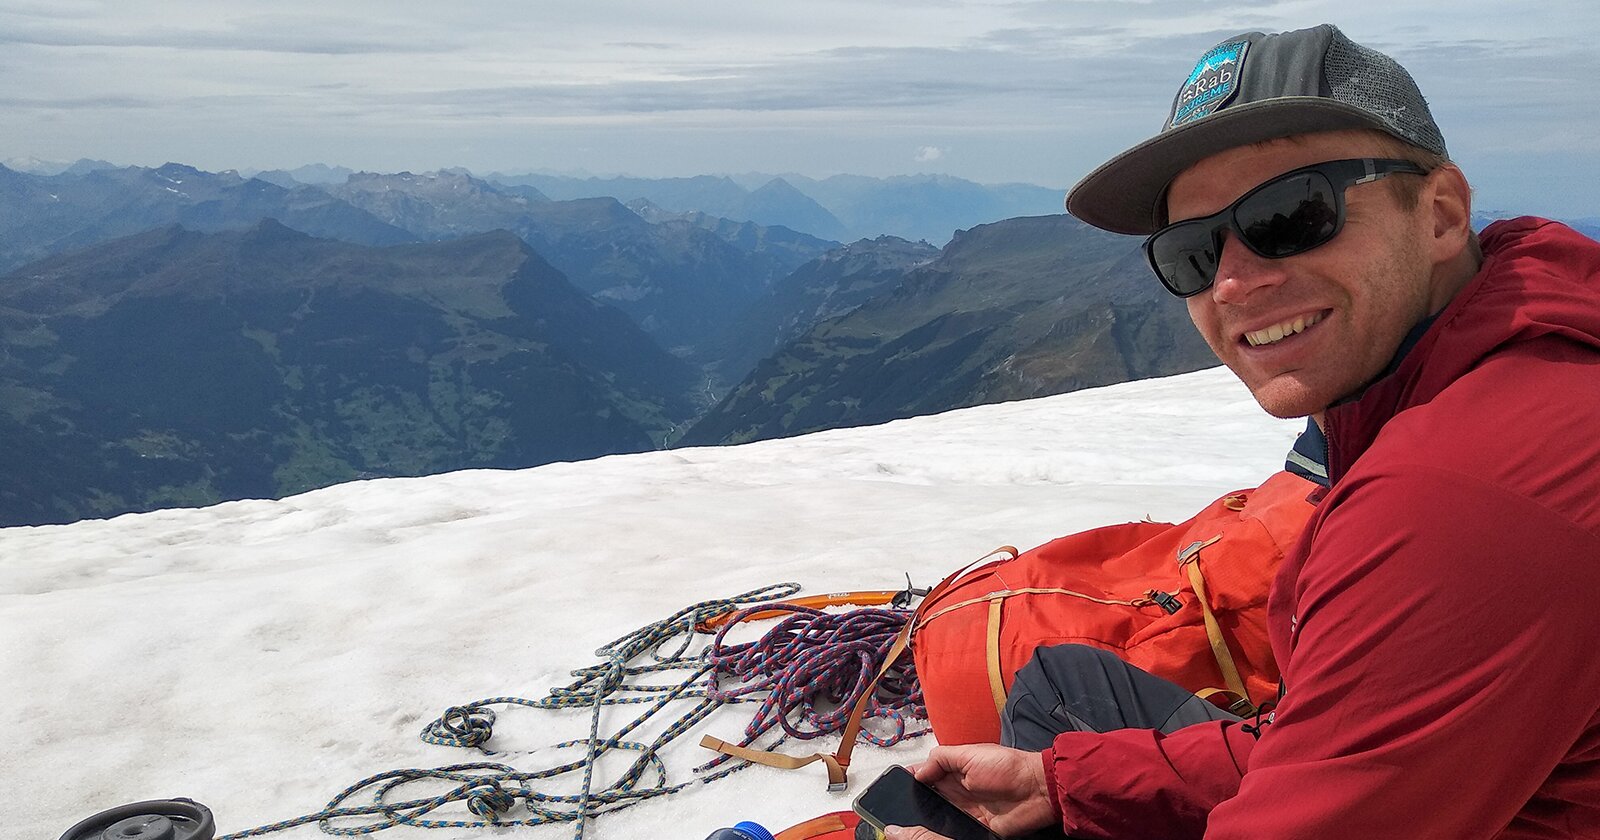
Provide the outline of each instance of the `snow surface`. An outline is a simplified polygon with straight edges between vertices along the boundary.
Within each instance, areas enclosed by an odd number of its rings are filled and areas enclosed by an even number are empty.
[[[1278,468],[1302,423],[1267,418],[1227,370],[1217,370],[751,445],[624,455],[517,471],[469,471],[425,478],[360,481],[277,501],[246,501],[57,526],[0,529],[0,714],[0,788],[11,796],[8,837],[53,840],[82,817],[126,802],[186,796],[207,804],[218,815],[218,835],[315,812],[349,784],[381,771],[492,759],[536,770],[576,756],[551,746],[588,732],[588,712],[499,708],[494,745],[533,753],[496,759],[419,741],[418,730],[448,707],[503,694],[537,699],[594,660],[595,648],[692,603],[793,580],[812,593],[930,583],[1003,543],[1026,547],[1085,528],[1147,517],[1180,521],[1223,492],[1254,485]],[[699,838],[744,818],[778,829],[841,808],[883,767],[917,760],[933,743],[924,737],[890,749],[858,747],[849,794],[828,794],[818,765],[790,773],[757,767],[601,818],[588,826],[588,838]],[[754,707],[724,706],[667,752],[671,782],[685,781],[709,754],[695,746],[703,732],[737,741]],[[379,838],[573,837],[573,824],[507,829],[388,829]],[[637,714],[639,706],[607,712],[606,732]],[[323,837],[314,824],[267,836]]]

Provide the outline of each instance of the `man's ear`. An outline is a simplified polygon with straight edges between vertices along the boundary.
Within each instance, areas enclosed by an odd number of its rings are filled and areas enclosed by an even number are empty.
[[[1445,163],[1428,174],[1429,188],[1424,191],[1423,198],[1432,214],[1432,230],[1429,242],[1432,260],[1435,265],[1448,264],[1461,258],[1462,254],[1471,251],[1471,242],[1475,234],[1471,225],[1472,196],[1470,187],[1460,169],[1454,163]]]

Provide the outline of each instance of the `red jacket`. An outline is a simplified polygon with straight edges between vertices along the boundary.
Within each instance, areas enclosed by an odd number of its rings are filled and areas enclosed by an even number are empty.
[[[1554,222],[1518,218],[1484,231],[1485,264],[1388,375],[1326,415],[1332,487],[1274,581],[1269,608],[1270,639],[1288,690],[1258,740],[1236,724],[1205,724],[1164,736],[1148,731],[1063,734],[1044,755],[1067,832],[1084,838],[1405,838],[1600,838],[1600,408],[1600,245]]]

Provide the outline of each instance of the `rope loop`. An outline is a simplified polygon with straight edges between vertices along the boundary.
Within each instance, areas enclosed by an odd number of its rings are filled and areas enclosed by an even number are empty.
[[[490,822],[497,822],[500,814],[509,812],[516,802],[516,796],[503,788],[500,779],[487,778],[466,791],[467,808],[472,813]]]
[[[421,738],[425,741],[443,746],[464,747],[480,747],[488,741],[492,734],[495,715],[493,711],[476,704],[468,706],[457,706],[448,708],[441,717],[424,728]]]

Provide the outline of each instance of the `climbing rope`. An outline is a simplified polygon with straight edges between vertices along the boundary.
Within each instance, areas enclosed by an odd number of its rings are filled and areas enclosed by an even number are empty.
[[[762,704],[746,729],[742,746],[748,746],[777,724],[789,737],[806,740],[842,732],[857,700],[866,691],[899,633],[912,614],[907,611],[867,608],[836,615],[800,606],[783,604],[742,610],[720,629],[708,654],[714,669],[706,690],[706,697],[733,701],[766,691]],[[888,747],[928,730],[907,731],[906,715],[926,719],[926,706],[909,657],[905,656],[877,684],[863,720],[888,719],[894,723],[894,732],[882,736],[863,728],[861,736],[874,745]],[[748,614],[777,611],[794,612],[757,641],[734,645],[725,644],[724,636]],[[730,689],[719,688],[718,679],[725,674],[743,682]]]
[[[749,764],[722,755],[695,769],[695,778],[671,785],[660,749],[727,703],[762,702],[745,734],[746,747],[779,724],[787,737],[810,738],[840,731],[851,706],[870,681],[909,612],[867,609],[839,615],[768,602],[798,593],[799,584],[787,583],[764,587],[732,598],[700,602],[598,648],[599,663],[571,672],[576,680],[540,699],[493,697],[450,708],[420,731],[422,741],[439,745],[475,749],[487,756],[505,755],[488,747],[496,717],[490,706],[507,705],[547,709],[589,708],[589,737],[556,744],[557,749],[583,748],[582,758],[531,773],[497,762],[462,763],[438,768],[394,770],[368,777],[341,791],[319,812],[218,838],[240,840],[315,822],[326,835],[360,836],[400,825],[424,828],[464,828],[575,823],[575,840],[582,840],[591,819],[742,770]],[[886,736],[862,731],[869,742],[887,746],[924,732],[907,732],[905,716],[927,716],[908,660],[880,682],[868,716],[893,721],[895,730]],[[755,643],[725,645],[725,635],[744,617],[764,609],[796,612]],[[600,757],[615,749],[639,754],[615,782],[597,791],[593,773]],[[691,699],[697,702],[649,742],[628,738],[672,703]],[[599,735],[602,709],[622,704],[650,704],[637,718],[606,738]],[[577,794],[547,794],[529,784],[582,770],[582,786]],[[706,649],[690,654],[697,624],[735,612]],[[670,671],[688,671],[688,676],[675,684],[635,684],[632,679]],[[440,819],[429,815],[449,806],[463,807],[477,819]],[[401,799],[408,786],[428,785],[431,795]],[[526,814],[513,813],[520,802]]]

